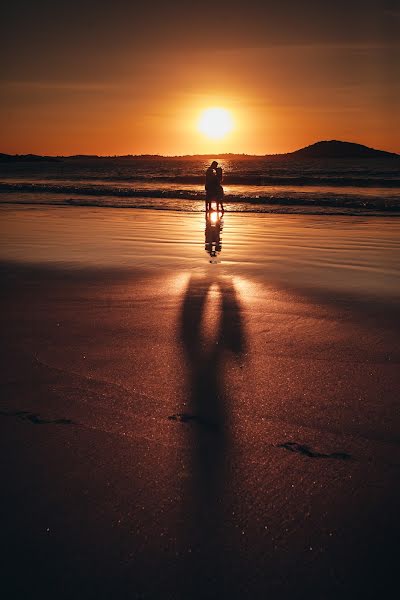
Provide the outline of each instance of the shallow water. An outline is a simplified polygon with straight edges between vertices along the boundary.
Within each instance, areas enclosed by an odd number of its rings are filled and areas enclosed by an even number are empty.
[[[313,215],[231,214],[226,212],[217,230],[211,228],[212,234],[222,248],[215,258],[206,251],[205,216],[200,213],[177,213],[165,211],[84,208],[3,206],[1,210],[0,237],[0,260],[40,265],[59,265],[78,268],[83,267],[97,268],[110,267],[124,270],[131,268],[169,269],[178,273],[190,270],[216,269],[225,274],[249,277],[270,284],[279,283],[363,294],[396,298],[400,296],[400,220],[382,217],[326,217]]]

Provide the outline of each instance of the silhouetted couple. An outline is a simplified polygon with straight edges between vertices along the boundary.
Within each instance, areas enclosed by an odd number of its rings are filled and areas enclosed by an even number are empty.
[[[212,211],[212,203],[215,202],[216,206],[216,210],[224,212],[223,202],[224,192],[222,185],[222,168],[218,166],[218,161],[213,161],[206,171],[205,181],[206,201],[206,212]]]

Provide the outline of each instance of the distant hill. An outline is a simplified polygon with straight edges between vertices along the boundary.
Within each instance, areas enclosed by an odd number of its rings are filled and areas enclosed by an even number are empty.
[[[103,156],[91,155],[58,156],[56,157],[32,155],[34,154],[20,155],[0,154],[0,162],[42,162],[46,161],[57,162],[65,160],[85,160],[89,161],[104,160],[117,160],[131,161],[147,159],[153,159],[157,160],[164,159],[201,159],[205,158],[236,159],[244,160],[256,158],[262,158],[274,160],[289,160],[326,159],[360,159],[393,158],[400,159],[399,154],[378,150],[359,144],[348,142],[333,140],[328,141],[320,141],[295,151],[287,153],[259,156],[261,155],[254,155],[227,153],[178,156],[144,155]]]
[[[45,156],[41,156],[32,154],[20,155],[12,155],[0,153],[0,162],[42,162],[46,161],[49,162],[58,162],[60,159],[57,157]]]
[[[293,152],[277,156],[285,156],[300,159],[304,158],[307,159],[341,159],[354,158],[352,159],[372,158],[399,157],[399,155],[394,153],[378,150],[359,144],[334,140],[329,141],[320,141],[308,146]]]

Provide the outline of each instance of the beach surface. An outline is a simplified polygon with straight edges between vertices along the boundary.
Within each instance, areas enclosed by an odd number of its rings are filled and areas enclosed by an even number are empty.
[[[7,598],[340,598],[386,598],[397,580],[400,414],[398,407],[400,384],[400,222],[399,218],[225,214],[220,235],[221,250],[216,263],[205,250],[205,215],[163,211],[64,207],[2,206],[0,232],[2,346],[0,415],[2,468],[2,587]]]

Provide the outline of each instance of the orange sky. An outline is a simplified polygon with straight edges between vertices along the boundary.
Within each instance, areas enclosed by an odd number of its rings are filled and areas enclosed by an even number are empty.
[[[158,18],[152,19],[147,12],[139,15],[149,27],[149,36],[142,36],[135,20],[131,20],[132,32],[124,36],[123,21],[115,16],[118,6],[127,10],[129,5],[118,1],[113,4],[114,12],[98,13],[91,29],[83,29],[95,4],[82,0],[79,27],[67,11],[63,20],[52,21],[47,12],[38,15],[27,7],[26,24],[19,22],[19,29],[26,27],[26,41],[20,35],[17,49],[5,43],[10,56],[1,85],[1,152],[53,154],[184,154],[228,152],[261,154],[291,151],[322,139],[339,139],[399,152],[399,86],[397,73],[399,48],[391,30],[392,22],[399,24],[400,13],[384,9],[376,25],[377,2],[354,3],[354,10],[365,7],[362,15],[347,10],[348,22],[336,11],[326,17],[322,11],[314,13],[315,27],[304,11],[294,14],[289,22],[284,12],[264,13],[264,4],[253,3],[254,11],[247,11],[242,36],[240,15],[227,22],[226,13],[199,24],[201,31],[208,31],[203,39],[195,27],[194,13],[182,13],[184,4],[177,3],[177,13],[188,25],[179,29],[173,3],[163,14],[164,4],[158,2]],[[235,122],[235,129],[222,140],[212,141],[201,135],[196,126],[201,110],[211,106],[221,106],[230,110]],[[30,26],[29,19],[48,19],[47,35]],[[10,32],[18,16],[10,10]],[[256,17],[269,17],[263,30]],[[342,29],[329,25],[336,16]],[[49,11],[52,4],[45,1],[42,8]],[[224,10],[232,10],[234,2],[223,6]],[[283,5],[295,7],[287,0],[283,0]],[[281,35],[275,33],[280,23]]]

